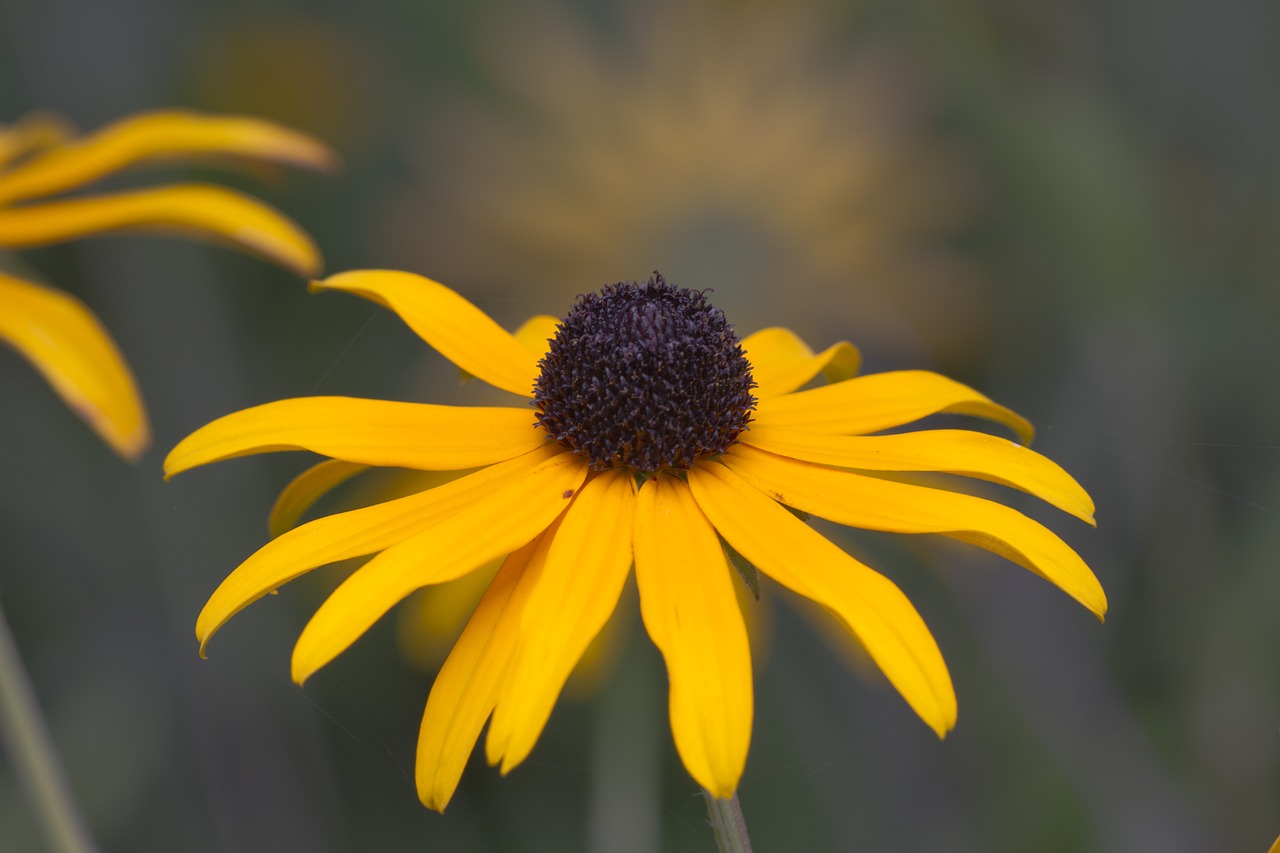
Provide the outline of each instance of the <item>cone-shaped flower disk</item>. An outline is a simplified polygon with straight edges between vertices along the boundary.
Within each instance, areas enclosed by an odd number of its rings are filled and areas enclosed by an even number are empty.
[[[948,535],[996,552],[1045,577],[1101,618],[1106,598],[1093,573],[1070,548],[1040,524],[999,503],[951,490],[909,484],[874,473],[931,471],[980,478],[1029,492],[1090,523],[1093,507],[1085,491],[1057,465],[1017,443],[978,432],[950,429],[872,435],[940,412],[974,415],[1002,423],[1028,441],[1030,424],[977,392],[934,373],[910,371],[856,377],[858,353],[845,342],[816,355],[791,332],[774,327],[740,339],[702,293],[673,287],[658,276],[643,284],[620,283],[581,298],[563,321],[537,317],[511,335],[453,291],[431,280],[398,271],[361,271],[334,276],[313,287],[352,292],[392,308],[426,341],[463,370],[501,389],[532,398],[532,406],[472,408],[327,397],[279,401],[225,416],[184,439],[166,459],[167,476],[216,460],[265,451],[305,449],[330,457],[290,486],[291,519],[316,495],[366,466],[476,471],[407,497],[325,517],[283,533],[244,562],[216,590],[196,622],[200,646],[239,609],[313,568],[350,557],[375,555],[336,589],[307,625],[293,653],[293,678],[300,683],[339,654],[394,605],[418,588],[459,577],[500,556],[505,559],[435,680],[422,721],[416,768],[420,798],[430,808],[444,809],[487,720],[487,758],[507,773],[530,753],[573,667],[610,616],[634,564],[644,626],[667,663],[671,727],[678,752],[693,778],[716,797],[732,797],[745,766],[754,709],[750,652],[725,543],[771,579],[833,612],[927,725],[942,737],[956,722],[956,701],[946,665],[922,619],[898,587],[815,532],[790,509],[871,530]],[[822,373],[831,384],[799,390]]]
[[[29,247],[128,230],[155,231],[216,241],[258,254],[307,276],[319,273],[321,259],[310,238],[295,224],[270,207],[238,192],[203,184],[172,185],[53,200],[47,199],[134,166],[213,159],[275,162],[311,168],[330,168],[335,158],[326,147],[304,135],[261,120],[237,117],[210,117],[181,112],[155,112],[127,118],[86,137],[73,138],[61,120],[37,113],[9,127],[0,126],[0,249]],[[74,297],[32,281],[0,271],[0,337],[33,363],[58,393],[113,449],[127,458],[137,458],[150,442],[147,418],[132,376],[113,340],[91,312]]]

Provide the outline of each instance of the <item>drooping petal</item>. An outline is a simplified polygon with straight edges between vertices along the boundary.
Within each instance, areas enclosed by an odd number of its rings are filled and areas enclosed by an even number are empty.
[[[230,116],[207,116],[181,111],[160,111],[128,117],[87,136],[64,144],[0,176],[0,205],[49,195],[80,186],[132,165],[158,161],[185,161],[214,158],[245,158],[326,170],[336,165],[337,157],[327,146],[306,135],[260,119]]]
[[[1106,597],[1097,578],[1081,558],[1058,537],[1039,523],[1000,503],[945,490],[906,484],[791,459],[739,444],[720,459],[756,488],[781,503],[851,527],[902,533],[937,533],[975,544],[1013,561],[1049,580],[1100,618],[1106,613]]]
[[[273,208],[249,196],[219,187],[197,184],[184,184],[34,204],[15,208],[0,208],[0,246],[15,248],[42,245],[125,230],[155,231],[225,243],[269,259],[305,276],[314,275],[321,267],[321,257],[313,242],[299,226]]]
[[[70,295],[0,272],[0,340],[10,344],[42,373],[58,395],[120,455],[131,460],[139,457],[149,444],[150,434],[145,411],[130,370],[105,328],[82,303]]]
[[[777,454],[820,464],[875,471],[943,472],[982,479],[1026,491],[1069,513],[1092,524],[1094,507],[1092,500],[1080,485],[1056,463],[1024,446],[1005,439],[969,430],[931,430],[879,436],[852,436],[805,432],[788,429],[754,426],[739,437],[740,442]]]
[[[538,373],[537,363],[542,353],[536,353],[500,326],[474,305],[452,290],[428,278],[406,272],[382,270],[364,270],[342,273],[311,284],[313,290],[333,289],[355,293],[392,309],[425,341],[462,370],[494,386],[526,397],[530,396]]]
[[[559,318],[548,315],[535,315],[523,323],[513,334],[518,341],[533,351],[540,359],[547,351],[549,342],[556,334],[561,322]]]
[[[72,132],[68,123],[58,115],[47,112],[35,112],[23,116],[20,120],[9,126],[0,126],[0,170],[20,158],[60,144],[70,137]]]
[[[417,748],[416,782],[420,800],[429,808],[442,812],[451,798],[480,733],[500,696],[502,680],[516,647],[523,607],[542,568],[558,523],[507,558],[486,591],[435,679],[422,720]]]
[[[560,319],[547,315],[535,315],[527,320],[512,333],[518,342],[532,351],[540,358],[546,353],[551,338],[555,335],[560,323]],[[473,376],[467,371],[460,368],[459,371],[463,381],[469,381]]]
[[[742,340],[742,344],[752,367],[752,373],[758,387],[756,393],[759,398],[775,397],[793,392],[822,372],[829,382],[839,382],[856,376],[861,363],[861,355],[857,348],[849,342],[840,342],[815,355],[809,346],[791,331],[781,327],[770,327],[756,332]]]
[[[941,737],[954,726],[956,715],[955,694],[944,660],[927,626],[903,593],[888,579],[860,563],[727,468],[714,462],[689,471],[689,484],[695,500],[715,529],[742,555],[775,581],[827,608],[852,632],[907,703]]]
[[[491,722],[485,749],[491,765],[500,762],[504,775],[528,756],[546,723],[561,689],[582,655],[614,610],[631,566],[635,487],[630,471],[615,469],[592,477],[575,498],[551,544],[547,560],[523,610],[518,646]]]
[[[670,681],[669,710],[676,747],[689,774],[705,789],[720,798],[732,797],[744,768],[751,734],[753,704],[751,658],[746,630],[734,588],[734,580],[720,541],[683,481],[663,475],[646,482],[639,491],[635,527],[635,566],[643,619],[649,635],[664,656]]]
[[[432,470],[449,470],[475,467],[513,458],[545,443],[547,434],[536,428],[530,410],[506,407],[461,407],[340,397],[312,397],[275,401],[224,416],[197,430],[177,445],[165,460],[165,477],[211,462],[252,454],[284,450],[307,450],[358,464]]]
[[[1026,443],[1030,443],[1035,431],[1028,421],[1010,410],[993,402],[976,391],[938,374],[926,371],[898,371],[868,375],[779,397],[762,398],[757,405],[753,425],[832,434],[867,434],[906,424],[930,415],[944,413],[979,416],[1008,425]]]
[[[292,657],[292,678],[300,684],[344,650],[396,604],[421,587],[454,579],[489,561],[515,551],[541,533],[569,506],[569,499],[586,478],[586,464],[576,456],[562,451],[535,468],[514,472],[465,504],[452,506],[427,527],[380,553],[345,580],[317,611],[300,636]],[[442,491],[469,478],[439,487]]]
[[[510,461],[499,463],[439,487],[391,501],[318,519],[288,531],[267,543],[232,572],[213,593],[197,620],[196,632],[202,651],[211,636],[236,612],[291,580],[319,566],[384,550],[430,527],[457,508],[476,502],[511,479],[525,477],[564,453],[560,448],[544,447]]]
[[[338,459],[331,459],[319,463],[307,469],[292,480],[278,496],[269,515],[268,527],[271,537],[277,537],[296,525],[299,519],[318,499],[349,479],[367,470],[369,466]]]

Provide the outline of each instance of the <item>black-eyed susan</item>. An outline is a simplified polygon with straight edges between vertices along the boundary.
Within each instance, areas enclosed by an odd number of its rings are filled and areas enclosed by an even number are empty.
[[[51,199],[131,167],[192,161],[273,162],[311,168],[329,168],[336,158],[324,145],[304,135],[259,119],[166,111],[135,115],[83,137],[74,136],[62,120],[47,114],[34,114],[10,126],[0,126],[0,250],[32,247],[122,231],[153,231],[217,241],[266,257],[304,275],[315,275],[320,269],[320,254],[302,229],[274,209],[250,197],[221,187],[192,182]],[[63,399],[117,452],[129,459],[141,454],[150,440],[146,414],[131,373],[113,340],[94,315],[75,297],[0,268],[0,338],[30,360]]]
[[[398,602],[419,588],[455,579],[500,556],[505,558],[435,680],[421,725],[416,766],[420,798],[429,808],[444,809],[487,720],[487,759],[506,773],[530,754],[574,665],[609,618],[634,564],[643,624],[668,665],[671,728],[688,773],[717,799],[733,796],[746,760],[754,710],[750,653],[726,544],[760,572],[834,613],[920,717],[941,737],[955,724],[956,702],[946,665],[925,623],[898,587],[818,534],[798,514],[812,514],[857,528],[954,536],[1005,556],[1053,582],[1101,618],[1106,598],[1093,573],[1069,547],[1039,523],[993,500],[883,477],[882,472],[942,472],[992,481],[1029,492],[1086,521],[1093,519],[1090,497],[1062,468],[1018,443],[976,431],[948,429],[873,435],[937,413],[972,415],[1003,423],[1027,441],[1032,429],[1024,419],[967,387],[925,370],[857,376],[859,352],[846,342],[816,354],[790,331],[773,327],[740,339],[703,293],[674,287],[658,276],[643,284],[620,283],[581,298],[562,321],[538,316],[510,334],[455,292],[431,280],[403,272],[360,270],[314,283],[314,289],[352,292],[391,308],[430,345],[471,375],[532,402],[510,407],[462,407],[329,397],[282,400],[231,414],[195,431],[167,456],[167,476],[220,459],[267,451],[304,448],[329,457],[291,486],[289,518],[314,495],[366,466],[474,471],[416,494],[311,521],[280,535],[241,564],[215,591],[195,627],[201,646],[239,609],[315,567],[350,557],[375,554],[335,590],[306,626],[293,652],[292,675],[299,684],[339,654]],[[800,390],[821,373],[831,384]]]

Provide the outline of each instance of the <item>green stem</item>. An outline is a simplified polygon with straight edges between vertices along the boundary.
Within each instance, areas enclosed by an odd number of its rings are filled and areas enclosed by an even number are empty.
[[[52,849],[61,853],[89,853],[95,849],[81,821],[61,772],[30,683],[2,611],[0,611],[0,735],[11,758],[17,775],[33,800]]]
[[[745,822],[736,792],[731,799],[718,799],[704,789],[702,793],[707,802],[708,817],[713,829],[718,849],[722,853],[751,853],[752,849]]]

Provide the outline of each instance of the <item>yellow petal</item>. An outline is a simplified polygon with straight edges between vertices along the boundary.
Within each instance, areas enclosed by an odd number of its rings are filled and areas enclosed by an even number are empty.
[[[561,697],[571,702],[587,702],[599,693],[617,668],[638,616],[635,605],[636,599],[628,594],[625,587],[618,607],[586,649],[564,686]]]
[[[311,284],[313,290],[333,289],[351,292],[383,305],[394,311],[426,342],[465,372],[499,388],[529,397],[538,374],[537,363],[541,355],[522,343],[462,296],[433,280],[407,272],[367,270],[342,273]]]
[[[513,334],[518,341],[533,351],[540,359],[547,351],[549,342],[557,333],[561,320],[549,315],[535,315],[523,323]]]
[[[0,273],[0,340],[10,344],[39,370],[66,404],[83,419],[120,455],[131,460],[139,457],[149,444],[150,436],[146,415],[134,379],[117,347],[97,318],[80,302],[66,293]]]
[[[244,117],[207,116],[175,110],[142,114],[123,119],[92,134],[49,151],[0,176],[0,205],[48,195],[74,188],[136,164],[159,161],[237,158],[278,162],[307,168],[330,169],[337,163],[333,152],[315,139],[267,121]]]
[[[523,610],[518,648],[490,725],[485,749],[491,765],[500,761],[503,775],[521,762],[533,748],[570,673],[615,608],[631,567],[635,484],[630,472],[618,469],[602,473],[590,479],[575,498],[551,544],[546,562]]]
[[[292,678],[299,684],[343,651],[396,604],[418,588],[456,578],[521,547],[545,530],[569,504],[569,498],[584,480],[587,468],[579,458],[562,450],[538,466],[510,474],[467,503],[453,505],[427,527],[377,555],[343,582],[316,612],[297,641],[292,658]],[[438,488],[442,491],[469,479],[462,479]]]
[[[211,636],[236,612],[291,580],[319,566],[384,550],[426,529],[458,507],[477,501],[513,477],[519,478],[564,452],[559,448],[548,447],[486,468],[442,486],[392,501],[314,520],[274,538],[233,571],[213,594],[198,617],[196,632],[202,651]]]
[[[26,115],[9,127],[0,126],[0,170],[20,158],[65,142],[73,134],[69,125],[62,117],[46,112],[36,112]]]
[[[751,659],[746,630],[735,592],[733,578],[718,537],[683,482],[667,475],[648,480],[639,491],[635,528],[635,565],[643,619],[648,633],[665,659],[670,683],[669,708],[672,730],[678,751],[689,774],[705,789],[721,799],[733,796],[744,767],[751,735],[753,703]]]
[[[330,459],[312,466],[300,474],[281,491],[269,515],[268,528],[271,536],[276,537],[295,526],[303,514],[321,497],[352,477],[367,470],[369,466],[338,459]]]
[[[775,397],[793,392],[822,372],[830,382],[839,382],[853,377],[857,374],[861,361],[860,351],[849,342],[839,342],[816,356],[806,343],[787,328],[771,327],[759,331],[743,339],[742,344],[752,367],[752,373],[758,387],[756,393],[759,398]]]
[[[307,450],[358,464],[434,470],[471,468],[513,458],[545,443],[548,436],[535,426],[530,410],[502,407],[460,407],[339,397],[312,397],[276,401],[229,414],[197,430],[177,445],[164,461],[166,478],[204,464],[245,455],[282,450]]]
[[[271,260],[307,277],[319,271],[322,259],[312,241],[301,228],[273,208],[246,195],[218,187],[196,184],[185,184],[35,204],[16,208],[0,208],[0,246],[15,248],[35,246],[126,230],[159,232],[225,243]]]
[[[906,424],[933,414],[946,413],[978,416],[1006,424],[1026,443],[1030,443],[1034,430],[1030,423],[1012,411],[996,404],[976,391],[938,374],[925,371],[900,371],[868,375],[780,397],[760,399],[754,417],[753,426],[782,428],[832,434],[866,434]]]
[[[875,471],[943,472],[987,480],[1028,492],[1073,515],[1092,524],[1094,507],[1091,498],[1073,478],[1051,460],[1023,446],[1001,438],[969,430],[932,430],[880,436],[852,436],[802,432],[788,429],[753,426],[739,437],[739,441],[777,454],[820,464]]]
[[[877,665],[917,714],[941,737],[954,726],[957,711],[954,690],[943,658],[931,633],[911,603],[891,581],[851,557],[723,465],[712,463],[689,471],[689,484],[694,498],[716,530],[747,559],[775,581],[827,608],[854,634]]]
[[[1013,561],[1052,582],[1100,618],[1106,613],[1106,597],[1097,579],[1081,558],[1047,528],[1013,509],[991,501],[946,490],[916,486],[825,467],[772,454],[740,444],[720,458],[724,463],[762,492],[787,505],[842,524],[860,528],[901,533],[937,533],[975,544]]]
[[[535,353],[539,359],[547,352],[550,339],[555,335],[560,323],[560,319],[547,315],[534,315],[512,333],[517,341]],[[463,381],[468,381],[475,377],[465,370],[460,369],[460,374]]]
[[[442,812],[451,798],[483,726],[499,698],[503,676],[515,651],[523,606],[544,562],[557,524],[506,559],[484,595],[436,677],[422,718],[417,749],[416,782],[421,801],[429,808]]]

